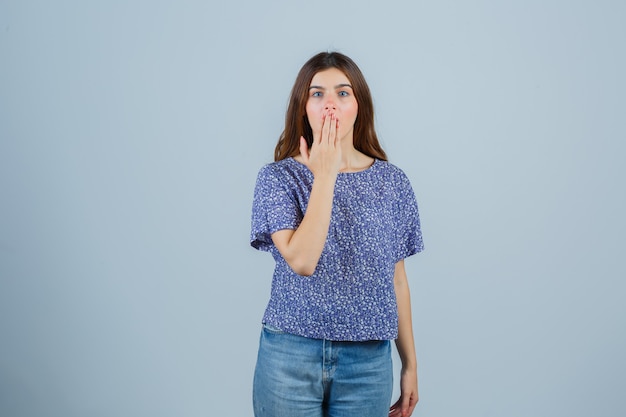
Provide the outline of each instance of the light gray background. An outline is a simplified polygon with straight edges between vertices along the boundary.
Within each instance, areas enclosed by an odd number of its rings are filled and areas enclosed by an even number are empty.
[[[622,1],[337,1],[171,1],[4,1],[0,1],[0,416],[251,416],[251,384],[261,316],[269,293],[272,258],[248,247],[250,201],[258,168],[272,159],[273,147],[280,132],[290,88],[301,65],[319,50],[338,50],[353,57],[367,77],[375,99],[378,131],[392,162],[404,169],[413,183],[420,205],[426,251],[408,260],[422,396],[415,415],[451,417],[624,416],[626,377],[625,190],[626,4]]]

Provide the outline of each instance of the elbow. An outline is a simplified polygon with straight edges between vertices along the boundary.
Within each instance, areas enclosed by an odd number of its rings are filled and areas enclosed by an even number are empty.
[[[309,277],[313,275],[315,271],[315,267],[304,266],[296,268],[292,268],[295,273],[301,276]]]
[[[292,261],[294,262],[289,262],[289,265],[294,272],[298,275],[308,277],[314,274],[317,264],[316,262],[296,261]]]

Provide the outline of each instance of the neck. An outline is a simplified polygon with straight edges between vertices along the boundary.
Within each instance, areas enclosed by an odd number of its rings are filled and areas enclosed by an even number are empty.
[[[354,146],[352,133],[341,139],[340,144],[342,153],[341,170],[343,170],[352,166],[359,153]]]
[[[342,159],[340,168],[340,172],[357,172],[368,168],[373,163],[373,159],[357,150],[354,146],[352,136],[349,136],[342,139],[340,145],[342,149]]]

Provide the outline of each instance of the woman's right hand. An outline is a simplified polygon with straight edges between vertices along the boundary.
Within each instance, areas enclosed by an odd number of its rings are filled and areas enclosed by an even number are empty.
[[[302,137],[300,144],[301,162],[305,164],[313,174],[314,179],[306,211],[300,224],[295,230],[284,229],[272,233],[272,239],[279,252],[295,273],[308,277],[314,273],[322,253],[327,237],[331,218],[335,184],[342,160],[340,141],[338,137],[338,121],[334,113],[325,113],[322,118],[322,126],[320,134],[314,134],[313,142],[309,150],[306,140]]]
[[[313,142],[310,150],[305,138],[300,137],[300,152],[303,163],[306,165],[316,178],[319,176],[327,176],[336,177],[340,169],[341,163],[341,151],[340,140],[338,133],[339,122],[334,113],[325,112],[322,117],[322,128],[318,135],[314,135]]]

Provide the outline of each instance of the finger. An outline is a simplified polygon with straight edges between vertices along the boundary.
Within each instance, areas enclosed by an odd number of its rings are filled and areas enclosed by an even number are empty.
[[[326,113],[325,113],[323,118],[323,122],[321,139],[321,143],[327,143],[329,142],[329,138],[331,127],[332,118],[330,114]]]
[[[323,134],[324,119],[324,115],[322,113],[321,121],[322,123],[319,131],[317,132],[313,131],[313,139],[311,143],[311,148],[321,143]]]
[[[389,413],[389,417],[396,417],[400,416],[401,412],[400,404],[401,400],[400,399],[394,403],[390,408]]]
[[[410,405],[410,401],[411,397],[412,396],[408,395],[403,397],[401,408],[402,412],[402,416],[406,416],[410,415],[409,411]]]
[[[307,142],[305,138],[301,136],[300,139],[300,145],[299,150],[300,148],[300,153],[305,163],[308,162],[309,156],[309,151]]]
[[[416,393],[408,395],[402,397],[401,402],[402,400],[401,409],[401,415],[404,417],[411,416],[416,406],[418,401],[418,397]]]
[[[334,145],[336,140],[337,134],[337,122],[336,115],[332,113],[329,117],[330,119],[330,123],[328,137],[329,144],[330,144]]]
[[[411,415],[417,404],[418,400],[417,396],[411,396],[407,415]]]

